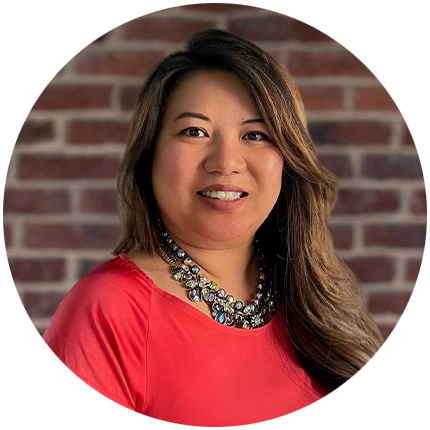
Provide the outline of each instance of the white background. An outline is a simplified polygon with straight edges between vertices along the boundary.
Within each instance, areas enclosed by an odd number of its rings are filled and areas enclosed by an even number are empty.
[[[167,7],[167,0],[123,0],[111,2],[104,0],[75,0],[71,2],[47,0],[13,0],[2,2],[0,6],[0,39],[2,46],[2,63],[0,71],[2,85],[0,103],[1,114],[0,129],[0,168],[7,168],[8,146],[8,137],[16,134],[16,120],[24,120],[24,104],[31,104],[31,89],[40,87],[40,80],[48,80],[48,72],[56,71],[56,64],[64,63],[64,56],[72,54],[72,48],[78,48],[81,40],[88,40],[88,32],[104,32],[104,24],[118,24],[121,16],[135,16],[136,8]],[[7,264],[0,264],[0,336],[1,340],[0,355],[0,385],[1,389],[0,424],[36,423],[55,424],[69,423],[80,424],[141,423],[142,417],[120,417],[118,409],[105,409],[101,401],[95,400],[95,393],[80,393],[78,385],[71,384],[70,377],[65,377],[62,369],[56,369],[55,362],[47,360],[47,353],[40,353],[40,338],[32,336],[31,328],[24,328],[24,314],[16,311],[16,297],[8,295]],[[400,7],[390,1],[355,1],[346,5],[342,2],[301,1],[289,2],[288,7],[304,8],[309,7]],[[284,1],[265,1],[265,7],[274,8],[286,7]],[[423,2],[409,1],[403,7],[423,7]]]

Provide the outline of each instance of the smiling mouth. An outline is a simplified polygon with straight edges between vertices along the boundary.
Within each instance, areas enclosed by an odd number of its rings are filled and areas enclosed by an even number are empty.
[[[198,192],[197,194],[204,197],[226,201],[227,200],[231,201],[232,200],[237,200],[241,198],[245,197],[249,194],[245,192],[225,191],[209,191],[205,192]]]

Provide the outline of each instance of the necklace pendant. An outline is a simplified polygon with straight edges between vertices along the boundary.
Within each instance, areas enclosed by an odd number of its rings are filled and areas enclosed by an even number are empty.
[[[190,289],[188,293],[190,299],[195,302],[201,301],[202,296],[201,294],[201,290],[199,287],[195,287],[195,288]]]

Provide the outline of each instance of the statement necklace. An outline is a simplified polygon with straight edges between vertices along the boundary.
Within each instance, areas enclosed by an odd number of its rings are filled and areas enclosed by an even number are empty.
[[[161,232],[162,239],[159,249],[163,258],[172,268],[172,277],[177,281],[185,284],[187,294],[190,300],[196,302],[203,301],[211,307],[213,319],[219,323],[229,326],[235,326],[245,329],[251,329],[263,326],[265,316],[274,313],[274,304],[271,284],[265,273],[264,257],[257,252],[259,267],[259,277],[256,295],[252,302],[246,305],[240,301],[235,301],[234,297],[226,294],[225,290],[221,288],[217,288],[217,284],[213,281],[209,281],[205,274],[200,273],[200,268],[174,241],[166,231]]]

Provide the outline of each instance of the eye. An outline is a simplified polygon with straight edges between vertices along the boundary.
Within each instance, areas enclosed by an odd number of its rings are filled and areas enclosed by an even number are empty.
[[[257,131],[249,131],[251,132],[247,132],[243,137],[244,140],[259,141],[270,141],[270,138],[264,133]]]
[[[189,127],[181,131],[180,134],[182,134],[187,136],[200,138],[201,137],[207,137],[208,135],[206,131],[200,128],[193,127]]]

